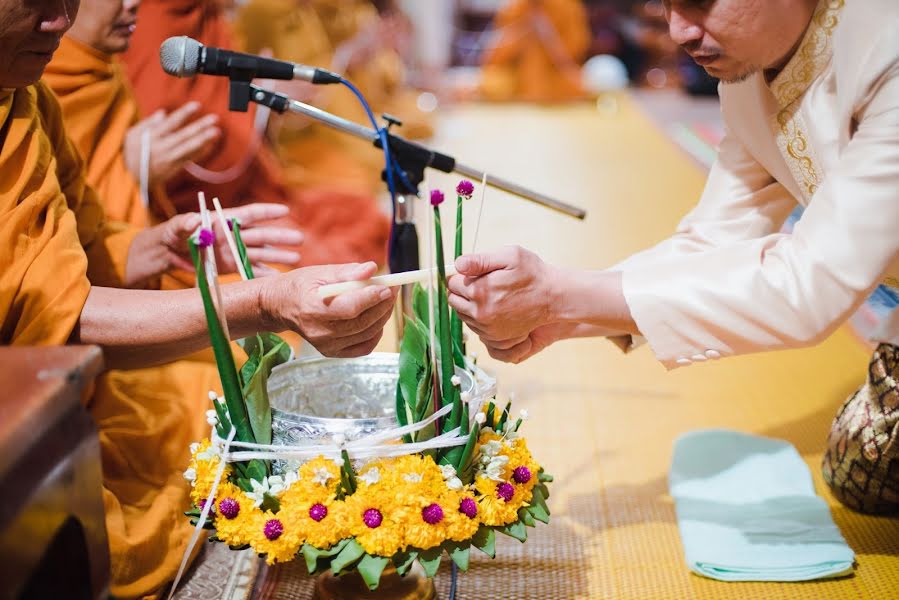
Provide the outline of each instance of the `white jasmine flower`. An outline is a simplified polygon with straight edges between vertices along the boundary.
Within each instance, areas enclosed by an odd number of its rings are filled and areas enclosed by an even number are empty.
[[[416,483],[421,481],[423,476],[419,473],[409,473],[402,476],[404,480],[409,482]]]
[[[475,419],[476,423],[480,424],[484,424],[486,421],[486,415],[483,413],[478,412],[480,413],[476,414]]]
[[[529,419],[529,413],[527,409],[521,409],[519,414],[519,418],[523,421],[525,421]]]
[[[273,496],[278,496],[286,490],[286,483],[284,479],[280,476],[270,476],[268,479],[268,484],[269,488],[268,493]]]
[[[196,476],[197,476],[195,468],[188,468],[183,474],[184,478],[192,483],[196,481]]]
[[[199,447],[199,443],[195,442],[190,444],[189,448],[191,455],[195,454],[198,451]]]
[[[468,392],[461,392],[460,397],[461,402],[465,403],[469,403],[471,401],[472,397],[470,393]]]
[[[455,468],[451,465],[440,465],[439,467],[442,473],[442,477],[446,480],[451,478],[455,476],[456,472]]]
[[[453,375],[451,379],[451,382],[453,386],[458,386],[461,384],[461,380],[459,376],[457,375]]]
[[[214,391],[210,390],[208,393],[208,398],[211,402],[218,399],[218,395]]]
[[[206,419],[208,424],[215,427],[218,423],[218,419],[216,411],[212,409],[206,411]]]
[[[446,480],[446,484],[449,489],[458,491],[462,489],[463,485],[461,481],[458,477],[452,477]]]
[[[368,470],[364,475],[360,475],[359,479],[365,482],[370,485],[377,483],[380,479],[379,469],[375,467]]]
[[[487,456],[492,457],[496,456],[501,450],[502,446],[500,440],[490,440],[481,446],[480,450],[482,454]]]
[[[197,460],[211,460],[220,455],[216,446],[210,445],[205,451],[199,452],[196,456]]]
[[[508,456],[497,456],[491,459],[483,473],[489,478],[495,481],[503,481],[502,473],[509,460]]]
[[[250,481],[252,489],[250,492],[244,492],[246,496],[254,500],[254,506],[259,507],[265,501],[265,496],[270,490],[268,480],[264,479],[260,482],[252,478]]]
[[[326,487],[328,481],[332,478],[332,476],[328,469],[323,467],[321,467],[314,470],[312,478],[313,482],[321,485]]]

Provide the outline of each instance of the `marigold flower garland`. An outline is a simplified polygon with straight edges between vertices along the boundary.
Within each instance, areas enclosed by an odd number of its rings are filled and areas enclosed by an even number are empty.
[[[310,575],[330,569],[336,574],[356,569],[371,589],[376,589],[383,569],[391,563],[402,576],[418,560],[429,577],[435,575],[444,551],[461,570],[468,570],[470,546],[493,556],[496,531],[526,541],[526,527],[549,521],[547,475],[532,455],[518,430],[527,416],[524,410],[513,423],[510,403],[501,409],[492,401],[478,408],[467,393],[460,393],[458,377],[451,376],[453,367],[464,367],[460,321],[447,309],[445,276],[441,273],[436,299],[437,345],[447,364],[433,364],[428,333],[428,297],[419,287],[415,295],[415,316],[408,319],[401,350],[396,417],[400,426],[421,423],[415,431],[404,435],[404,442],[424,443],[436,437],[457,436],[454,445],[356,463],[345,447],[340,460],[319,456],[286,473],[274,474],[268,460],[229,462],[224,436],[235,424],[231,411],[234,399],[214,399],[215,410],[208,418],[216,435],[191,446],[191,460],[184,476],[191,481],[194,508],[186,514],[204,527],[215,531],[210,539],[226,543],[234,549],[250,547],[270,564],[304,557]],[[238,406],[242,434],[247,441],[265,444],[270,437],[260,431],[260,421],[246,406]],[[458,186],[455,256],[461,254],[461,203],[473,193],[472,183],[465,181]],[[202,269],[198,249],[207,247],[209,234],[201,230],[191,244],[198,271]],[[241,369],[240,383],[255,396],[266,395],[263,387],[249,385],[257,378]],[[437,249],[442,247],[438,213],[442,194],[431,195],[436,224]],[[271,344],[260,338],[256,355],[264,359]],[[424,427],[426,419],[443,407],[445,417]],[[214,329],[215,310],[208,301],[207,318]],[[443,265],[442,255],[437,257],[438,268]],[[236,238],[238,251],[244,245]],[[204,302],[212,296],[205,290]]]

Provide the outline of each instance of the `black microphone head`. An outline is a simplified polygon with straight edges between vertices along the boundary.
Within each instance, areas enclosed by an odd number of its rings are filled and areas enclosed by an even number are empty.
[[[195,39],[185,36],[177,36],[166,39],[160,47],[160,60],[163,70],[168,74],[178,77],[194,77],[199,71],[200,50],[204,46]]]

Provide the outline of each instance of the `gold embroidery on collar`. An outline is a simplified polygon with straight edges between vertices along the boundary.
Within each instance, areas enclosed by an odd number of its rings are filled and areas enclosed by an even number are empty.
[[[888,277],[884,279],[883,284],[894,289],[899,290],[899,279],[892,277]]]
[[[821,0],[813,15],[799,48],[783,70],[771,84],[771,89],[781,109],[785,108],[803,93],[814,78],[820,74],[830,61],[832,53],[830,41],[833,31],[837,24],[839,12],[843,8],[845,0]]]
[[[805,127],[800,113],[798,100],[814,79],[822,73],[832,59],[831,36],[838,21],[838,15],[844,4],[844,0],[821,0],[813,16],[799,48],[788,64],[771,84],[771,90],[780,108],[775,118],[774,127],[778,146],[807,203],[820,184],[819,170],[815,166],[814,153],[803,131]]]

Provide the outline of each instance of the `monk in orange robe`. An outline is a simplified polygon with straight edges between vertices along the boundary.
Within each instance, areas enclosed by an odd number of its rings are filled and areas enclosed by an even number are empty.
[[[89,28],[93,21],[77,20],[72,30],[63,39],[43,78],[59,99],[69,135],[85,162],[88,183],[98,192],[110,219],[143,227],[176,214],[165,196],[164,187],[166,180],[181,170],[186,163],[208,151],[208,145],[219,136],[215,114],[186,123],[200,107],[195,103],[188,103],[167,115],[160,111],[142,121],[137,103],[114,52],[122,52],[104,40],[102,33]],[[144,188],[141,192],[141,158],[147,159]],[[81,11],[91,11],[91,2],[86,2]],[[147,147],[142,149],[142,137],[146,130]],[[150,155],[141,157],[142,150]]]
[[[514,0],[498,11],[494,20],[495,37],[483,60],[480,93],[485,99],[503,101],[557,102],[585,98],[585,93],[580,82],[580,67],[590,43],[590,32],[586,12],[580,0]]]
[[[106,361],[112,365],[150,364],[196,350],[207,344],[204,318],[194,290],[163,292],[148,290],[117,290],[99,286],[126,286],[134,283],[131,266],[133,247],[142,243],[138,229],[108,223],[94,192],[85,185],[81,162],[65,135],[58,104],[45,84],[25,85],[0,65],[0,234],[0,252],[6,261],[0,273],[0,345],[37,345],[92,342],[104,346]],[[131,387],[133,379],[101,378],[87,407],[97,423],[103,450],[104,501],[113,558],[111,594],[128,599],[156,593],[175,576],[191,528],[182,514],[189,495],[179,472],[188,458],[187,445],[207,431],[202,415],[206,390],[218,388],[215,373],[207,369],[201,377],[176,365],[155,368],[159,383],[153,393]],[[299,308],[308,318],[312,313],[303,304],[315,301],[317,282],[369,277],[376,268],[372,263],[355,274],[332,267],[317,267],[225,287],[227,313],[234,336],[271,328],[261,314],[290,314]],[[341,348],[324,345],[320,327],[328,325],[337,313],[300,327],[301,317],[291,326],[316,342],[328,354],[350,356],[372,350],[392,309],[392,302],[373,298],[361,314],[375,308],[381,315],[369,314]],[[257,301],[272,292],[282,297],[283,307],[262,308]],[[378,332],[359,345],[373,326]],[[0,26],[0,44],[6,41]]]
[[[257,107],[253,104],[246,113],[228,111],[228,78],[202,75],[187,79],[178,79],[163,73],[159,63],[159,46],[170,36],[187,35],[213,47],[234,48],[234,35],[225,17],[223,5],[215,0],[146,0],[141,7],[141,22],[123,59],[142,110],[145,114],[160,108],[170,110],[187,99],[198,101],[206,112],[217,114],[221,135],[206,158],[198,165],[192,165],[169,183],[167,189],[168,196],[179,211],[192,210],[197,188],[219,197],[225,206],[237,206],[254,200],[283,203],[291,208],[290,223],[304,232],[305,240],[300,250],[303,265],[360,260],[385,261],[388,222],[372,197],[331,184],[292,189],[287,186],[278,160],[263,138],[265,123],[257,123]]]
[[[369,102],[375,115],[388,112],[404,122],[394,132],[411,139],[429,137],[433,132],[431,116],[416,106],[417,93],[405,87],[402,60],[397,48],[402,39],[402,18],[400,14],[380,15],[369,0],[251,0],[237,12],[236,27],[247,51],[254,53],[268,51],[280,59],[328,68],[342,74],[357,86]],[[289,165],[288,173],[293,182],[315,184],[331,180],[342,180],[370,193],[385,189],[380,175],[383,168],[382,156],[370,143],[306,119],[285,118],[277,129],[278,152]],[[286,88],[290,96],[370,128],[370,121],[355,96],[342,86],[326,86],[308,90]],[[340,177],[340,173],[352,173],[352,178]]]
[[[19,0],[0,0],[0,13],[7,15],[0,26],[0,158],[0,254],[6,259],[0,274],[0,344],[34,345],[82,343],[102,345],[108,366],[147,366],[183,356],[208,345],[204,317],[194,289],[168,292],[126,289],[153,278],[185,254],[186,237],[198,226],[196,215],[182,214],[160,225],[144,229],[108,222],[95,192],[86,185],[82,162],[65,133],[58,103],[46,84],[36,83],[70,23],[71,6],[35,4]],[[103,451],[104,497],[113,556],[112,593],[118,597],[135,597],[155,593],[173,577],[190,528],[180,514],[186,490],[178,472],[188,456],[185,445],[205,431],[202,416],[206,391],[215,385],[216,375],[207,368],[199,376],[178,366],[156,368],[157,384],[152,393],[132,388],[133,379],[101,378],[87,407],[98,424]],[[389,289],[371,290],[353,300],[342,297],[325,306],[314,291],[320,282],[371,276],[375,264],[359,266],[316,267],[223,287],[224,307],[234,336],[287,327],[301,333],[327,355],[355,356],[372,350],[392,309]],[[233,211],[246,223],[283,216],[284,207],[255,205]]]

